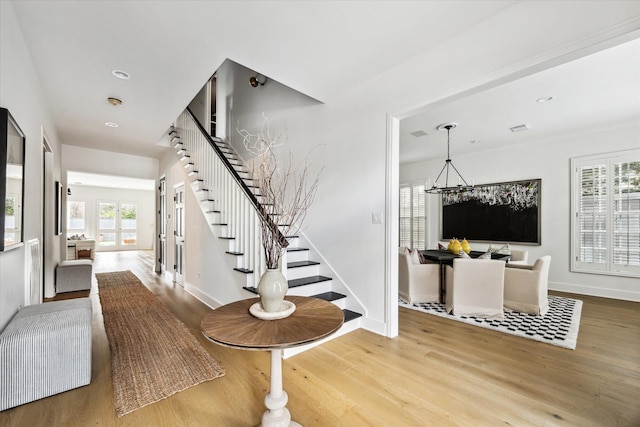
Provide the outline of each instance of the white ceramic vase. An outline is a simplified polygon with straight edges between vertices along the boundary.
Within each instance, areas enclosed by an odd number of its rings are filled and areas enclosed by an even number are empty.
[[[258,285],[258,293],[261,299],[262,307],[264,311],[272,313],[282,311],[282,303],[288,290],[288,285],[285,277],[279,269],[268,269],[262,276]]]

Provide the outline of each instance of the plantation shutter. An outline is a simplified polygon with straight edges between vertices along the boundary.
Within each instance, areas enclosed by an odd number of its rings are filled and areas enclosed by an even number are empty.
[[[400,232],[399,241],[399,247],[411,247],[411,186],[402,186],[400,189],[400,213],[399,234]]]
[[[572,271],[599,272],[621,275],[640,276],[640,150],[632,150],[624,153],[613,153],[609,155],[576,159],[572,159],[574,173],[573,188],[575,207],[575,216],[572,225],[574,236]]]
[[[613,169],[613,188],[614,192],[613,209],[613,266],[640,266],[640,160],[633,162],[615,162]]]
[[[593,164],[589,164],[579,168],[579,180],[580,191],[578,204],[579,248],[578,262],[605,265],[607,261],[607,212],[606,161],[597,161]]]
[[[425,184],[412,186],[412,248],[426,249],[425,244],[425,225],[426,221],[425,212]]]
[[[400,186],[400,204],[399,245],[414,248],[425,249],[426,229],[425,193],[424,192],[425,188],[424,184],[409,184]]]

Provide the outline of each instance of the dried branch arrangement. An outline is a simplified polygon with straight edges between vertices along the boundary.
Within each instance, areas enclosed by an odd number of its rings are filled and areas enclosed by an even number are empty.
[[[296,168],[293,164],[293,159],[290,152],[285,164],[281,168],[278,164],[274,148],[285,145],[288,139],[285,133],[277,133],[271,131],[268,119],[265,115],[261,130],[253,134],[243,129],[236,129],[243,139],[244,146],[253,156],[251,168],[253,180],[259,189],[260,199],[259,211],[261,221],[262,243],[265,253],[267,269],[280,269],[280,260],[289,242],[281,236],[288,237],[300,230],[306,214],[314,199],[321,170],[312,182],[308,175],[308,158]]]

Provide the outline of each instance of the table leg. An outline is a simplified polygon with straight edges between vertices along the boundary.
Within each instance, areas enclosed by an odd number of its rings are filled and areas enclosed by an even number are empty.
[[[446,270],[446,266],[445,264],[441,262],[440,265],[440,303],[445,305],[446,301],[446,283],[445,278]]]
[[[288,399],[287,393],[283,390],[282,381],[282,349],[275,349],[271,351],[271,363],[270,390],[265,399],[265,406],[269,409],[263,414],[261,427],[303,427],[295,422],[291,421],[291,416],[286,406]]]

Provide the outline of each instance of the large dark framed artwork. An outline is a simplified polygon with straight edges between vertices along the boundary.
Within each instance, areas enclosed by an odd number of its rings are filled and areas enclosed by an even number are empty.
[[[478,185],[468,192],[463,193],[442,194],[441,236],[444,241],[454,238],[485,242],[504,242],[537,245],[541,244],[541,179],[537,179]]]
[[[3,238],[0,242],[0,251],[4,251],[21,246],[23,242],[23,219],[24,185],[25,139],[24,134],[8,110],[0,107],[0,228],[3,234]]]

